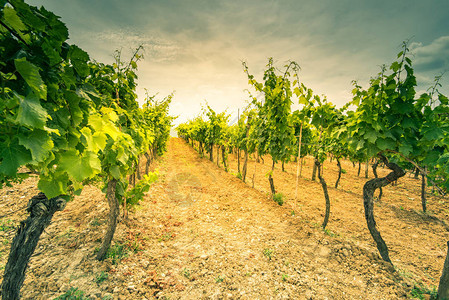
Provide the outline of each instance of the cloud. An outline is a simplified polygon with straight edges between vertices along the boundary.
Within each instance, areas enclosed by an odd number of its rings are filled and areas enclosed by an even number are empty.
[[[410,45],[411,52],[414,56],[414,63],[415,69],[419,72],[432,72],[436,75],[446,70],[449,70],[449,36],[441,36],[433,41],[427,45],[423,45],[423,43],[415,42]]]
[[[93,59],[112,64],[114,50],[122,49],[123,58],[128,58],[133,48],[143,44],[145,59],[139,62],[138,99],[143,102],[144,88],[148,88],[150,92],[164,96],[176,90],[171,109],[187,119],[198,114],[205,98],[217,112],[228,108],[235,113],[239,107],[243,108],[248,97],[244,89],[250,88],[240,62],[247,61],[251,73],[260,81],[268,58],[273,57],[277,67],[281,68],[289,60],[297,61],[301,65],[300,79],[317,94],[324,94],[339,107],[351,99],[351,80],[357,80],[363,85],[379,72],[379,65],[391,62],[399,51],[401,41],[412,36],[419,42],[411,45],[416,76],[424,89],[431,84],[433,77],[448,68],[449,44],[447,37],[449,1],[445,0],[352,1],[258,0],[237,1],[203,0],[131,0],[127,1],[115,0],[27,0],[33,3],[44,6],[60,15],[69,28],[71,41],[87,51]]]

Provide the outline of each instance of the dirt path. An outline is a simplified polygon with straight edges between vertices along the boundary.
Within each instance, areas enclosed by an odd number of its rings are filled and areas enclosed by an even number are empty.
[[[106,224],[107,205],[101,192],[94,187],[89,187],[62,212],[56,216],[44,235],[32,260],[23,289],[24,299],[51,299],[73,288],[78,288],[91,298],[138,299],[388,299],[405,298],[411,287],[411,280],[380,260],[374,248],[345,235],[321,231],[315,224],[320,218],[316,207],[299,209],[294,216],[289,206],[279,206],[266,196],[261,178],[256,183],[256,190],[250,187],[204,158],[200,159],[196,152],[181,140],[171,138],[166,155],[153,166],[160,174],[158,182],[154,184],[143,202],[129,216],[129,221],[120,224],[114,240],[116,253],[128,255],[118,263],[109,258],[104,262],[97,262],[94,258],[95,248],[99,247]],[[33,192],[33,178],[20,185],[0,191],[0,209],[11,209],[12,203],[20,207]],[[8,246],[2,245],[0,263],[4,267]],[[24,217],[22,212],[7,217],[15,224]],[[13,230],[1,231],[5,240],[13,236]],[[353,232],[357,236],[365,230],[361,227],[359,232]],[[306,188],[304,194],[310,193]]]

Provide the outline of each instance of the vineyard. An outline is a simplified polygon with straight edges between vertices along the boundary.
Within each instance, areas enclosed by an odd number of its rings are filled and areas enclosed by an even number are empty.
[[[161,99],[147,91],[143,104],[137,101],[137,71],[143,48],[139,45],[128,59],[115,50],[113,64],[98,63],[79,47],[68,43],[69,29],[52,13],[17,0],[2,1],[0,13],[0,70],[2,95],[0,125],[0,269],[2,299],[224,299],[278,298],[283,299],[391,299],[396,298],[449,299],[449,206],[446,195],[449,188],[449,99],[439,91],[441,76],[426,91],[418,96],[409,45],[406,41],[393,63],[381,67],[368,84],[353,82],[353,100],[339,109],[324,96],[318,96],[301,81],[299,65],[292,60],[280,69],[270,57],[260,81],[245,61],[241,67],[249,82],[247,106],[239,113],[237,123],[230,124],[230,113],[216,111],[206,103],[199,115],[176,127],[179,138],[170,138],[170,130],[175,117],[168,115],[173,93]]]

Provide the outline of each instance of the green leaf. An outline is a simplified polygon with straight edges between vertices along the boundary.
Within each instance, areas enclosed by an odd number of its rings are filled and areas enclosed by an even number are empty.
[[[368,142],[374,144],[377,138],[378,134],[377,132],[373,131],[369,131],[365,133],[364,138],[368,140]]]
[[[19,59],[15,59],[14,61],[16,69],[23,78],[29,87],[32,89],[36,96],[42,99],[47,99],[47,88],[42,79],[39,73],[38,67],[31,63],[27,61],[25,57]]]
[[[376,146],[381,150],[387,150],[385,149],[394,150],[396,146],[396,142],[392,139],[391,138],[387,138],[383,139],[384,138],[378,138],[376,142]]]
[[[363,149],[363,147],[365,143],[365,141],[363,140],[359,140],[356,147],[356,151],[360,151],[358,150]]]
[[[3,16],[4,22],[18,34],[22,38],[27,42],[29,42],[29,36],[22,33],[22,31],[24,31],[27,29],[20,18],[17,14],[15,10],[12,8],[7,6],[3,8]]]
[[[413,151],[413,147],[412,146],[408,144],[403,144],[405,145],[400,145],[398,151],[399,149],[399,152],[405,156],[407,156]]]
[[[80,100],[79,96],[74,92],[70,91],[65,93],[65,97],[70,108],[70,112],[73,123],[73,126],[78,126],[82,121],[84,117],[83,112],[79,106]]]
[[[12,8],[7,6],[3,8],[3,17],[6,24],[10,27],[16,31],[21,31],[26,30],[26,27],[21,20],[17,15],[16,11]]]
[[[67,187],[68,179],[67,175],[58,173],[56,174],[52,173],[52,174],[45,176],[41,175],[39,179],[38,186],[39,190],[43,192],[48,198],[52,198],[61,195],[67,194]]]
[[[444,136],[441,129],[437,127],[425,127],[423,131],[423,139],[430,141],[433,141],[438,140],[443,138]]]
[[[90,72],[87,63],[89,60],[89,55],[84,51],[77,46],[75,45],[71,45],[69,53],[69,56],[72,64],[75,69],[75,70],[81,77],[85,77],[90,74],[88,73]]]
[[[53,148],[54,144],[47,132],[43,130],[35,130],[26,135],[18,135],[19,143],[26,148],[30,150],[32,157],[35,162],[40,162],[46,159]]]
[[[4,147],[0,153],[0,172],[8,176],[14,176],[17,172],[18,168],[26,164],[31,162],[31,155],[29,151],[23,146],[18,144],[18,139],[14,139],[9,145],[1,145]]]
[[[93,153],[89,151],[85,151],[81,156],[76,150],[72,149],[63,153],[60,158],[59,163],[58,170],[61,172],[66,172],[69,176],[71,178],[79,182],[81,182],[86,179],[91,178],[97,174],[101,171],[101,167],[100,162],[97,156]]]
[[[51,65],[53,66],[59,64],[62,60],[62,59],[59,54],[51,44],[46,40],[45,39],[42,45],[42,49],[45,54],[49,59]]]
[[[417,124],[416,126],[415,122],[417,123],[418,121],[412,118],[404,118],[401,124],[404,129],[412,128],[413,129],[417,129]]]
[[[114,166],[111,166],[109,170],[111,175],[116,179],[120,179],[122,177],[120,169],[120,167],[116,165],[112,165]]]
[[[100,149],[104,149],[106,145],[107,138],[106,134],[102,133],[95,132],[92,137],[93,139],[94,144]]]

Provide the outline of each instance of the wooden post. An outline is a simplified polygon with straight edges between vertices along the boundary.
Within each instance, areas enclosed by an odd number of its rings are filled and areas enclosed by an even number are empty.
[[[296,179],[295,199],[295,201],[296,201],[298,197],[299,174],[301,157],[300,156],[301,149],[302,133],[302,122],[301,122],[299,139],[298,152],[297,166]]]

